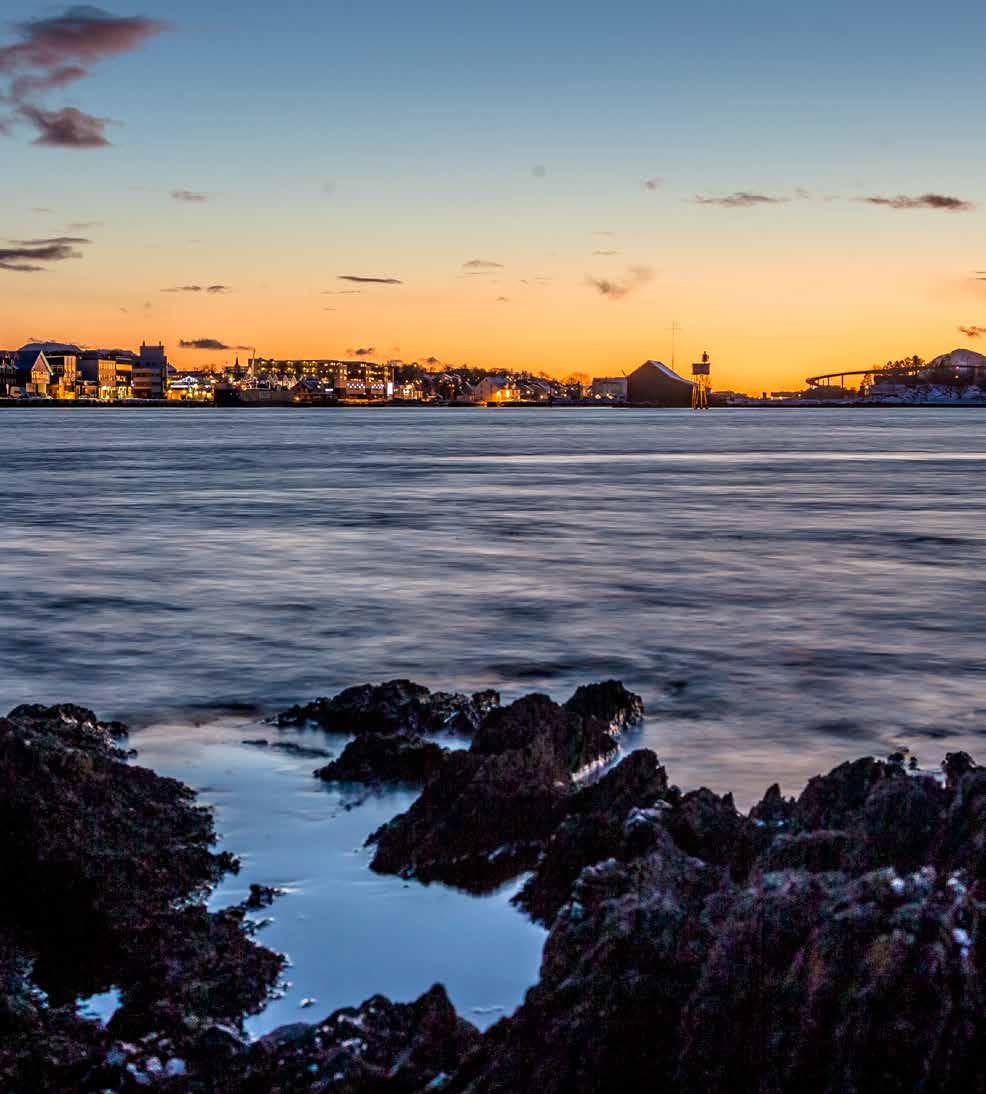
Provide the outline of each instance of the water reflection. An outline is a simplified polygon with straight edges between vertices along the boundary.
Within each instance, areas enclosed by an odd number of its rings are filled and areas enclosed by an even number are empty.
[[[197,727],[186,724],[163,724],[137,732],[131,742],[140,752],[135,762],[184,781],[200,790],[203,800],[214,806],[224,846],[242,858],[241,873],[227,878],[212,895],[209,906],[219,909],[247,898],[250,882],[274,885],[286,891],[270,908],[253,913],[253,920],[271,920],[257,933],[257,940],[292,959],[282,996],[246,1024],[258,1036],[284,1023],[313,1020],[379,993],[407,1002],[441,981],[462,1015],[483,1028],[515,1008],[536,978],[545,934],[508,903],[520,881],[487,898],[474,898],[439,885],[425,886],[371,873],[363,844],[368,833],[410,805],[417,791],[403,788],[369,793],[363,788],[329,787],[311,774],[325,760],[242,743],[259,737],[340,751],[346,739],[297,730],[272,731],[270,727],[223,719]]]

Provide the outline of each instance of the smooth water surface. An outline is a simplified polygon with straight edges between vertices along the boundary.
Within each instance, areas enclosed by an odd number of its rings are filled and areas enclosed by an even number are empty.
[[[416,998],[437,982],[444,984],[461,1015],[482,1028],[514,1009],[537,976],[545,933],[508,903],[521,884],[517,881],[483,900],[439,885],[426,886],[371,872],[365,839],[374,829],[410,805],[417,793],[411,788],[372,792],[360,787],[329,786],[313,777],[312,771],[329,759],[291,755],[242,743],[264,739],[341,752],[348,738],[295,730],[279,731],[226,718],[203,726],[161,725],[134,733],[131,743],[139,750],[135,762],[177,778],[199,789],[203,800],[214,807],[224,846],[241,856],[241,873],[228,876],[213,893],[209,905],[217,909],[246,899],[251,881],[285,890],[271,907],[249,913],[253,921],[269,921],[257,932],[257,940],[290,958],[281,995],[246,1025],[257,1036],[282,1024],[321,1017],[340,1007],[355,1005],[379,991],[403,1002]]]
[[[582,681],[615,675],[643,694],[652,716],[646,735],[684,786],[700,780],[748,799],[775,773],[791,788],[817,765],[903,741],[934,762],[951,740],[985,728],[986,418],[977,410],[738,410],[695,415],[685,411],[413,409],[289,410],[3,410],[0,419],[5,464],[0,510],[0,699],[73,699],[111,715],[147,722],[215,708],[267,710],[356,682],[403,675],[440,688],[497,686],[510,696],[535,687],[562,696]]]

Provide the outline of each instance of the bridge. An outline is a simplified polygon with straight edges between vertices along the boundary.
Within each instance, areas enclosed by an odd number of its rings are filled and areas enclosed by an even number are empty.
[[[806,379],[806,384],[811,387],[835,386],[835,380],[839,381],[838,386],[845,388],[845,377],[857,376],[869,377],[869,381],[863,380],[867,387],[877,379],[892,379],[915,374],[927,368],[927,363],[916,364],[902,364],[875,366],[868,369],[848,370],[841,370],[826,374],[820,374]]]

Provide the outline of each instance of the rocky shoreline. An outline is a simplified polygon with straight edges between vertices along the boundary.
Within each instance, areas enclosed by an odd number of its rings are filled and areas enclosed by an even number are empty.
[[[620,753],[619,738],[643,719],[642,701],[613,680],[580,688],[564,704],[533,694],[503,706],[497,693],[438,694],[404,680],[353,688],[276,715],[271,724],[350,738],[340,756],[312,771],[320,780],[367,785],[397,781],[421,787],[411,807],[369,835],[373,870],[482,893],[526,873],[517,908],[549,928],[539,980],[517,1011],[482,1034],[457,1014],[439,984],[412,1004],[375,997],[314,1024],[295,1023],[250,1043],[242,1023],[277,991],[285,960],[256,942],[254,917],[279,895],[257,882],[242,905],[210,913],[204,904],[209,888],[239,864],[229,853],[216,853],[213,819],[187,787],[128,762],[126,728],[73,705],[17,707],[0,724],[0,1033],[0,1090],[447,1092],[690,1091],[984,1091],[986,932],[981,925],[986,878],[986,774],[964,752],[947,755],[939,775],[908,768],[903,755],[855,760],[811,780],[795,800],[773,785],[748,814],[707,788],[681,792],[649,749]],[[114,988],[121,1004],[105,1025],[84,1017],[77,1002]],[[444,747],[444,734],[468,739],[468,748]]]

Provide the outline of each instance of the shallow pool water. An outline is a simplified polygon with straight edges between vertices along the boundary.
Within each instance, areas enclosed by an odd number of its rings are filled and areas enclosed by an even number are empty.
[[[438,884],[426,885],[371,873],[365,839],[375,828],[409,806],[417,792],[411,788],[372,792],[359,787],[339,789],[314,778],[312,772],[327,760],[242,744],[243,740],[290,741],[339,753],[347,739],[315,731],[277,730],[265,725],[225,719],[201,725],[163,724],[134,733],[131,743],[139,752],[134,762],[189,783],[214,810],[223,848],[241,857],[241,873],[228,876],[211,896],[210,907],[219,908],[246,899],[250,883],[273,885],[287,890],[271,907],[250,914],[255,920],[272,920],[257,933],[257,940],[291,959],[283,978],[292,985],[246,1025],[255,1036],[291,1021],[311,1021],[379,992],[399,1001],[411,1001],[436,982],[443,983],[462,1016],[483,1028],[516,1007],[537,977],[545,932],[508,903],[521,882],[516,882],[488,897],[474,897]]]

